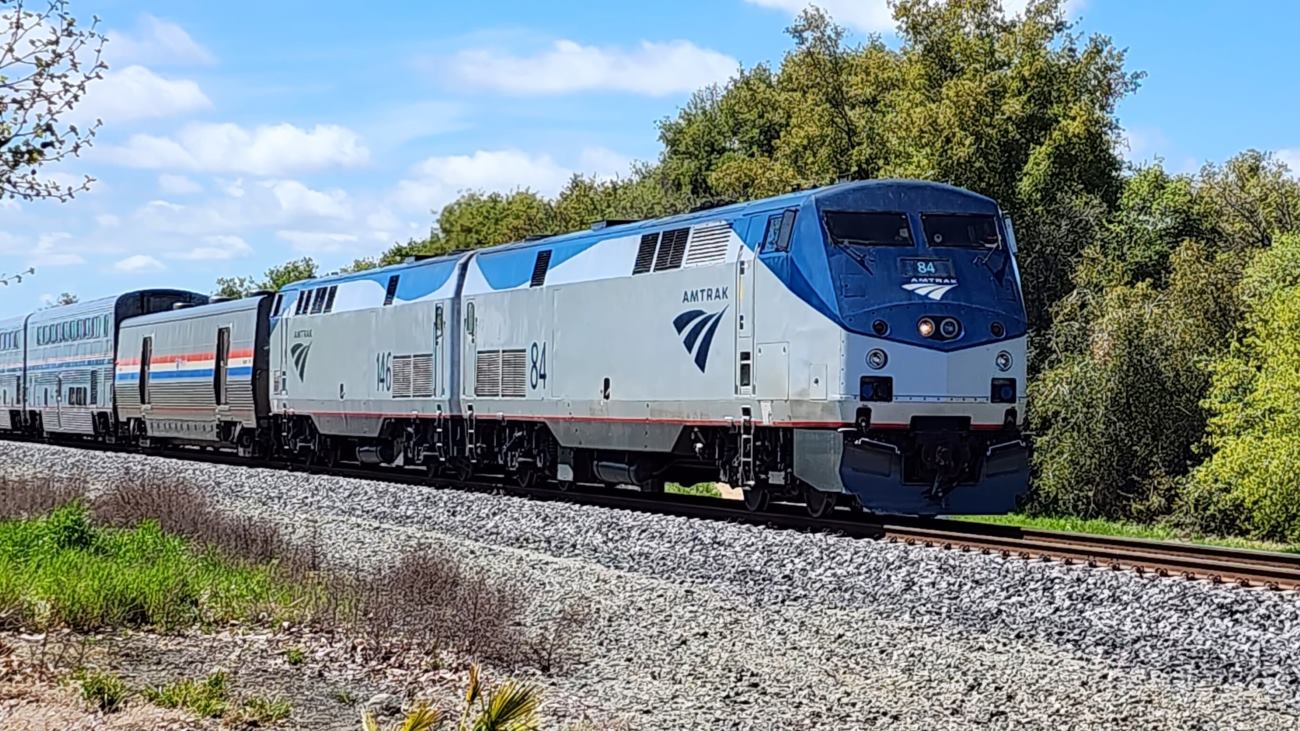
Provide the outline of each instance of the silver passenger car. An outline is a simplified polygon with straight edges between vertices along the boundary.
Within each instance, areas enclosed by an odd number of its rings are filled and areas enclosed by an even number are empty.
[[[254,296],[243,299],[183,308],[129,319],[121,325],[114,386],[118,415],[130,434],[141,439],[251,447],[259,420],[268,414],[267,333],[271,296]]]
[[[13,431],[20,430],[22,426],[24,362],[25,358],[25,324],[28,316],[0,320],[0,431]]]
[[[26,389],[25,400],[28,426],[39,432],[107,437],[114,433],[112,378],[118,324],[129,317],[169,310],[176,304],[200,304],[207,301],[207,295],[184,291],[155,289],[137,291],[98,300],[42,310],[28,316],[26,326]]]

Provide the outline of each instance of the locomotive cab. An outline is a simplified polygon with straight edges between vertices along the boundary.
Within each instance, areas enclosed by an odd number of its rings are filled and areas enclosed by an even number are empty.
[[[794,435],[794,473],[800,480],[825,493],[846,493],[870,511],[910,514],[1001,513],[1013,509],[1028,484],[1028,454],[1020,434],[1025,412],[1026,323],[1010,222],[991,199],[949,186],[913,181],[874,181],[837,186],[811,198],[800,207],[788,251],[759,253],[788,282],[804,279],[803,297],[838,328],[840,407],[845,426],[837,430],[799,428]]]

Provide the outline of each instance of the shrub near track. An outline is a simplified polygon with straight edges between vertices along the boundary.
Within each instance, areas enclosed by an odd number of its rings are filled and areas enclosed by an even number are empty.
[[[0,522],[0,626],[68,629],[90,631],[116,627],[148,627],[169,631],[198,624],[292,618],[307,589],[277,580],[271,567],[234,561],[211,549],[196,549],[179,538],[165,534],[155,521],[145,521],[132,528],[104,528],[92,523],[86,505],[76,501],[41,518]]]

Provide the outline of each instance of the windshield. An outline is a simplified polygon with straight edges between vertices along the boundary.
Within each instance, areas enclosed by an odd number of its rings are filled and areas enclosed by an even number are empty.
[[[845,212],[829,211],[824,214],[825,224],[832,242],[841,245],[892,246],[914,246],[906,215],[898,213],[856,212]]]
[[[956,214],[923,214],[922,221],[927,243],[931,247],[996,248],[1001,242],[995,217],[988,215]]]

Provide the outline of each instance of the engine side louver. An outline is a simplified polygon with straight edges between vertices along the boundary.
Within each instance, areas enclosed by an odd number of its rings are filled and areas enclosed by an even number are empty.
[[[659,238],[659,233],[650,233],[642,236],[640,242],[632,274],[635,275],[649,272],[654,262]]]
[[[548,249],[537,252],[534,266],[530,280],[530,287],[539,287],[544,285],[552,253],[552,250]]]
[[[664,249],[668,249],[669,253],[666,266],[659,267],[656,261],[656,271],[663,269],[669,270],[680,268],[684,258],[691,229],[683,228],[668,231],[663,234],[660,249],[661,258]]]
[[[412,361],[410,355],[404,356],[393,356],[392,361],[392,398],[408,398],[412,396]]]
[[[700,266],[721,263],[725,262],[732,229],[729,223],[720,222],[693,226],[685,266]]]
[[[501,351],[493,350],[491,351],[479,351],[476,358],[475,391],[475,396],[496,398],[500,396],[501,390]]]
[[[501,352],[501,398],[524,398],[527,394],[527,358],[524,350],[509,350]]]
[[[411,396],[417,398],[430,398],[434,396],[434,370],[432,354],[420,354],[411,356]]]

